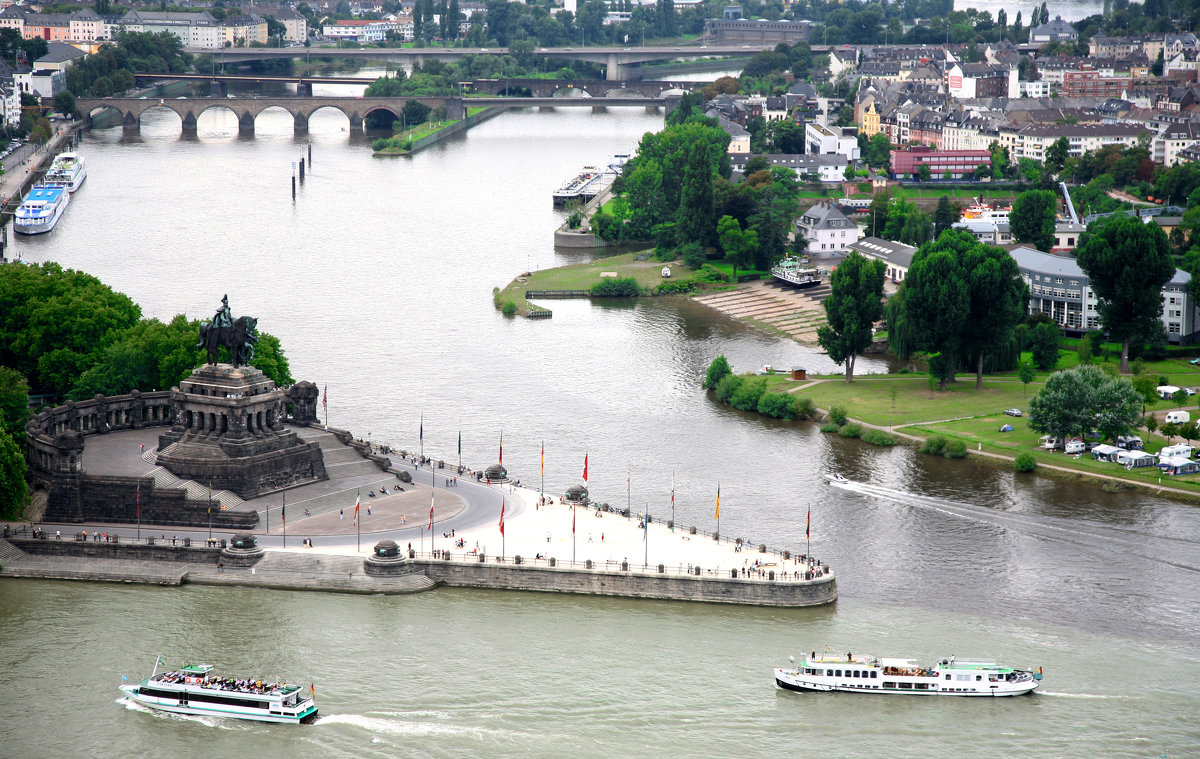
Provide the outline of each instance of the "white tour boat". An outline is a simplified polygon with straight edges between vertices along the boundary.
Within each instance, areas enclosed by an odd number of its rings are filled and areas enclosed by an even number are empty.
[[[190,664],[173,671],[157,673],[161,657],[156,664],[151,676],[136,685],[122,685],[120,689],[133,701],[154,709],[180,714],[227,717],[277,723],[309,723],[315,720],[318,712],[315,702],[315,690],[311,685],[309,692],[304,692],[301,686],[257,678],[243,678],[231,675],[216,675],[209,664]]]
[[[25,235],[46,233],[52,230],[67,208],[70,198],[70,192],[63,186],[39,183],[32,188],[26,196],[14,215],[14,230]]]
[[[956,661],[954,656],[931,665],[923,665],[912,659],[826,654],[818,657],[815,651],[798,666],[790,656],[791,666],[774,670],[777,685],[784,689],[798,691],[837,691],[859,693],[996,697],[1028,694],[1037,688],[1042,677],[1040,668],[1036,671],[1021,670],[981,661]]]
[[[86,178],[87,173],[83,157],[73,152],[64,152],[57,156],[48,170],[44,178],[44,183],[49,184],[65,186],[70,193],[74,193],[81,185]]]
[[[800,288],[806,288],[813,287],[821,283],[820,273],[815,269],[805,267],[799,258],[785,257],[778,265],[772,268],[772,275],[777,279]]]

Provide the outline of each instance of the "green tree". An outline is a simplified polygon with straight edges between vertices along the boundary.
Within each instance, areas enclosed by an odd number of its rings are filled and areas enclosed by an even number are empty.
[[[1128,355],[1131,338],[1147,335],[1157,330],[1161,333],[1162,287],[1176,274],[1166,235],[1157,224],[1144,224],[1141,220],[1119,214],[1096,221],[1082,237],[1076,256],[1079,266],[1089,278],[1090,284],[1098,299],[1100,316],[1105,329],[1111,337],[1122,341],[1120,373],[1128,373]]]
[[[54,109],[58,112],[70,116],[74,116],[76,109],[75,97],[68,91],[63,91],[54,96]]]
[[[1055,228],[1057,213],[1057,202],[1053,192],[1046,190],[1029,190],[1017,196],[1010,215],[1010,227],[1015,241],[1034,245],[1038,250],[1049,251],[1055,244]]]
[[[933,219],[934,237],[939,237],[943,232],[952,227],[953,224],[958,221],[958,215],[947,196],[943,195],[938,202]]]
[[[912,335],[913,343],[918,349],[939,353],[948,371],[937,372],[939,389],[944,390],[946,381],[951,377],[962,342],[962,333],[970,309],[969,292],[956,247],[964,245],[969,234],[952,230],[936,240],[921,246],[914,255],[910,270],[904,281],[904,310],[905,322]]]
[[[1044,387],[1030,401],[1029,426],[1036,431],[1062,438],[1081,436],[1091,429],[1097,429],[1110,440],[1128,432],[1135,427],[1142,400],[1128,378],[1108,376],[1097,367],[1089,365],[1056,372],[1048,378]]]
[[[1059,359],[1059,346],[1062,335],[1058,325],[1048,322],[1038,322],[1031,331],[1031,344],[1033,361],[1038,368],[1044,371],[1049,371],[1055,368]]]
[[[17,520],[23,517],[28,498],[26,479],[26,464],[19,445],[6,430],[0,428],[0,518],[8,520]]]
[[[916,209],[905,215],[897,240],[916,247],[928,241],[933,237],[934,225],[928,214]]]
[[[737,282],[738,267],[744,268],[751,261],[758,247],[758,234],[753,230],[743,231],[737,219],[730,216],[724,216],[718,221],[717,232],[720,243],[725,252],[725,258],[733,265],[733,283]]]
[[[702,388],[707,389],[715,389],[723,378],[732,374],[732,370],[725,356],[722,354],[716,357],[711,363],[706,372],[705,378],[702,384]]]
[[[963,253],[963,267],[969,292],[970,308],[967,327],[963,336],[963,349],[976,356],[976,390],[982,390],[984,355],[993,354],[1011,343],[1014,328],[1024,316],[1027,301],[1026,288],[1015,260],[1001,248],[978,244],[968,247]]]
[[[407,100],[403,108],[404,123],[409,127],[424,123],[428,118],[431,111],[431,107],[417,100]]]
[[[677,220],[677,227],[681,241],[696,242],[704,246],[710,246],[714,243],[715,226],[712,164],[707,154],[706,146],[695,143],[688,152],[688,160],[683,173],[683,180]]]
[[[1045,161],[1046,165],[1056,171],[1060,171],[1063,167],[1069,155],[1069,144],[1066,137],[1060,137],[1046,150],[1045,157]]]
[[[922,163],[918,168],[917,173],[916,171],[917,179],[921,182],[929,182],[932,176],[932,171],[928,164]]]
[[[23,440],[25,432],[24,428],[29,416],[29,387],[25,378],[20,372],[8,367],[0,366],[0,429],[6,430],[15,440]]]
[[[870,346],[873,338],[873,326],[883,315],[882,295],[886,265],[881,261],[867,259],[854,250],[834,270],[830,278],[831,292],[824,303],[828,323],[818,330],[818,343],[824,348],[835,363],[844,365],[846,382],[852,382],[856,356]]]
[[[1028,393],[1028,386],[1036,377],[1035,368],[1031,362],[1023,362],[1018,370],[1018,377],[1023,384],[1026,397]]]

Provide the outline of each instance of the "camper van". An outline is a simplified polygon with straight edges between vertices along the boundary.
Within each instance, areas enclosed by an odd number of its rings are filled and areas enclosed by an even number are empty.
[[[1062,438],[1047,435],[1045,435],[1039,438],[1039,446],[1046,450],[1055,450],[1063,447],[1063,443]]]
[[[1125,436],[1117,436],[1116,445],[1118,448],[1130,450],[1140,450],[1143,446],[1143,442],[1140,437],[1133,435],[1129,435]]]
[[[1190,422],[1190,413],[1186,411],[1171,411],[1166,414],[1164,421],[1169,424],[1185,424]]]
[[[1065,445],[1064,452],[1067,454],[1080,454],[1086,451],[1086,446],[1083,440],[1076,438],[1074,438],[1067,441]]]
[[[1164,447],[1158,453],[1160,461],[1170,458],[1181,458],[1190,459],[1194,454],[1195,449],[1190,445],[1184,444],[1177,444]]]

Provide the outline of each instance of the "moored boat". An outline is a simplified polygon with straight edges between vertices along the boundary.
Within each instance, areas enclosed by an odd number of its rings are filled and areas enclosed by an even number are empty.
[[[32,188],[14,214],[14,231],[27,235],[46,233],[53,229],[67,208],[70,198],[70,193],[64,186],[39,183]]]
[[[315,721],[318,712],[313,685],[307,693],[298,685],[289,684],[266,678],[244,678],[233,675],[216,675],[209,664],[188,664],[176,670],[158,673],[159,657],[151,676],[136,685],[123,685],[119,688],[130,700],[153,709],[180,714],[226,717],[266,722],[299,724]]]
[[[555,205],[562,205],[573,200],[588,200],[597,193],[588,193],[588,188],[599,179],[602,173],[592,166],[585,166],[582,172],[574,178],[565,183],[563,187],[553,193],[553,197]]]
[[[821,275],[816,269],[805,267],[799,258],[785,257],[779,264],[772,268],[772,275],[777,279],[800,288],[806,288],[813,287],[821,283]]]
[[[64,152],[57,156],[48,170],[44,178],[44,183],[64,186],[73,194],[80,186],[86,178],[87,174],[85,163],[83,157],[73,152]]]
[[[878,694],[902,694],[936,696],[997,697],[1023,695],[1036,690],[1042,678],[1041,670],[1022,670],[982,661],[958,661],[952,656],[931,665],[921,665],[916,659],[883,658],[825,653],[819,657],[815,651],[797,666],[791,656],[791,666],[774,670],[776,684],[785,690],[823,692],[835,691]]]

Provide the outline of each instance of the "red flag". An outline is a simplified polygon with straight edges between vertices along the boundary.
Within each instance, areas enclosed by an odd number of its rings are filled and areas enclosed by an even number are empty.
[[[325,385],[324,390],[322,404],[323,402],[323,408],[327,411],[327,385]]]
[[[810,539],[810,534],[811,512],[811,506],[808,510],[806,521],[806,539]]]
[[[505,503],[502,498],[502,509],[500,515],[499,526],[499,530],[502,535],[504,534],[504,521]]]
[[[572,513],[573,517],[572,522],[572,534],[574,535],[576,531],[576,511],[573,505],[572,509]]]
[[[503,436],[501,431],[500,437],[499,452],[499,458],[498,463],[502,464],[503,454]]]
[[[586,484],[588,477],[588,456],[585,452],[585,459],[583,471],[583,479]]]
[[[359,514],[361,501],[361,495],[359,490],[356,496],[356,502],[353,515],[352,526],[356,525]]]
[[[431,505],[429,515],[429,530],[432,531],[434,522],[434,507],[433,500],[431,497]]]

